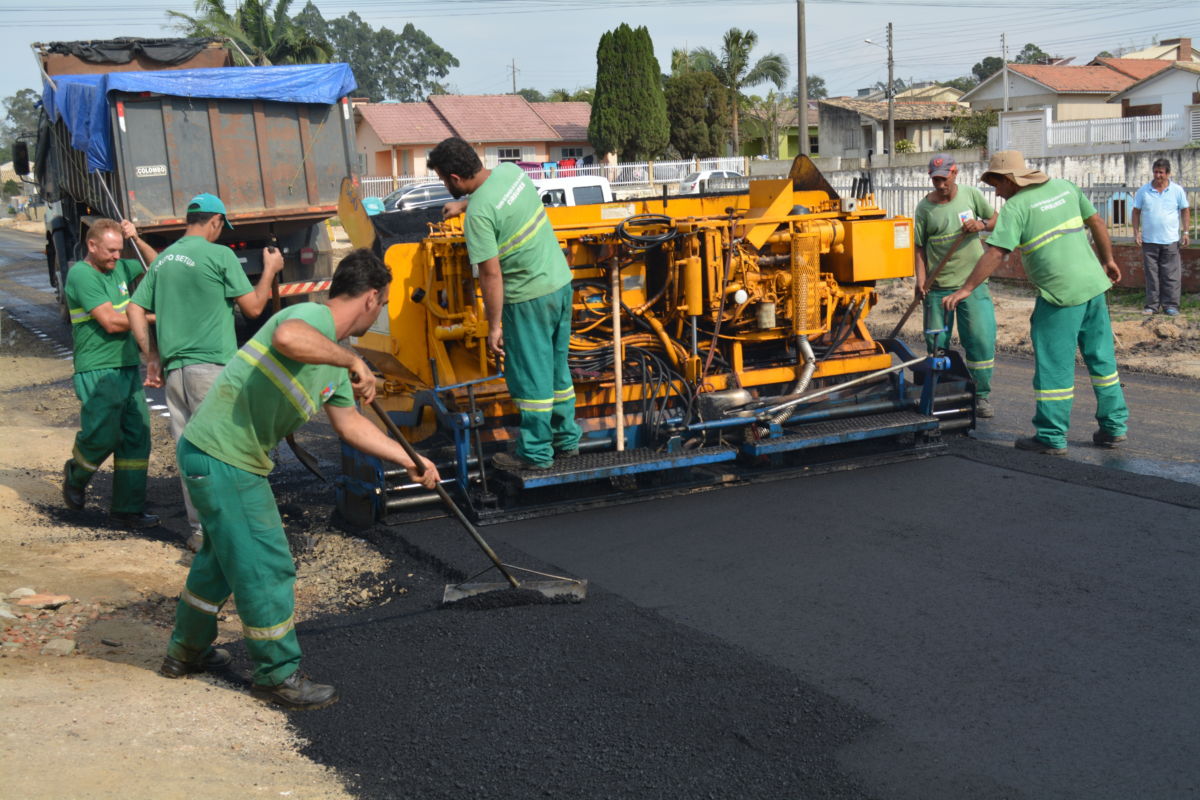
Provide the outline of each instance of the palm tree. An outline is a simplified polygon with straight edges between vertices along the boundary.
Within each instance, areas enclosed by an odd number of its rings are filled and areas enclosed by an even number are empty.
[[[785,56],[775,53],[767,53],[751,65],[751,52],[757,44],[758,38],[755,32],[731,28],[724,34],[722,48],[719,56],[706,48],[697,48],[693,56],[712,63],[711,71],[730,93],[732,122],[731,129],[734,154],[739,150],[739,107],[744,100],[742,89],[770,81],[777,89],[782,89],[790,72]]]
[[[296,24],[288,13],[292,0],[241,0],[233,15],[227,11],[223,0],[195,0],[195,18],[176,11],[167,11],[168,16],[178,19],[177,26],[190,36],[214,37],[228,40],[234,46],[235,60],[243,65],[267,65],[330,62],[334,50],[328,42],[312,35]]]

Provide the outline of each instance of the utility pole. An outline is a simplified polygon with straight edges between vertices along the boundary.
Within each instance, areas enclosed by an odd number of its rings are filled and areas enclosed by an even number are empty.
[[[515,58],[511,61],[511,66],[510,68],[512,76],[512,94],[517,94],[517,75],[518,71],[515,65]]]
[[[894,127],[894,100],[895,96],[893,46],[893,25],[890,21],[887,26],[888,77],[887,89],[888,107],[888,134],[887,138],[888,166],[892,166],[895,148]]]
[[[808,131],[807,108],[808,98],[806,54],[805,9],[805,0],[797,0],[797,32],[798,108],[797,118],[798,124],[798,138],[799,152],[806,156],[810,156],[810,145]]]
[[[1002,57],[1003,102],[1003,111],[1007,112],[1009,109],[1009,84],[1007,66],[1007,55],[1006,36],[1003,32],[1001,35]]]

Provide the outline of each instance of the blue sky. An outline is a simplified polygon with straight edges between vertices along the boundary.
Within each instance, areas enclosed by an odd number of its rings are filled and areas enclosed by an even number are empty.
[[[327,19],[356,10],[369,24],[399,29],[409,20],[461,61],[445,80],[454,92],[480,94],[512,91],[511,65],[516,61],[518,87],[575,89],[594,85],[594,54],[601,33],[623,22],[648,28],[665,71],[673,48],[705,46],[718,51],[723,31],[735,26],[759,35],[758,53],[779,52],[794,66],[796,57],[796,1],[748,2],[741,0],[449,0],[323,0],[317,4]],[[895,76],[905,79],[930,80],[968,74],[972,65],[987,55],[999,55],[1001,34],[1006,34],[1011,58],[1029,41],[1056,55],[1075,56],[1075,64],[1085,63],[1101,50],[1136,49],[1159,39],[1190,35],[1200,43],[1200,4],[1185,0],[1172,3],[1101,0],[956,0],[806,0],[809,71],[824,77],[832,95],[847,94],[886,79],[886,50],[863,42],[864,38],[883,44],[887,22],[895,23]],[[0,29],[8,45],[0,53],[0,98],[40,84],[29,42],[133,36],[176,36],[165,14],[167,8],[192,13],[191,0],[108,0],[107,4],[77,0],[0,0]],[[305,3],[296,0],[291,8],[297,13]]]

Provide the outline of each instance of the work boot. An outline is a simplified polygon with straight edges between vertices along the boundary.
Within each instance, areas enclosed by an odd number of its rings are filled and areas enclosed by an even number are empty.
[[[1142,314],[1148,316],[1157,313],[1158,309],[1156,306],[1147,305],[1142,309]]]
[[[273,686],[252,685],[251,695],[265,702],[272,702],[293,710],[313,710],[325,707],[337,701],[338,695],[335,686],[315,683],[302,673],[297,670],[281,683]]]
[[[73,486],[70,479],[72,460],[68,459],[64,464],[63,475],[62,495],[66,506],[70,509],[75,510],[80,510],[84,508],[85,502],[86,487],[78,488]]]
[[[1100,429],[1094,432],[1092,438],[1094,445],[1105,448],[1111,449],[1116,448],[1118,444],[1126,441],[1127,435],[1116,435]]]
[[[568,450],[555,450],[555,460],[564,459],[568,459],[578,457],[580,453],[580,451],[578,447]]]
[[[159,671],[165,677],[174,679],[184,677],[188,675],[226,667],[231,663],[232,657],[226,649],[215,648],[210,650],[206,656],[196,662],[187,662],[176,659],[170,656],[165,657]]]
[[[505,452],[498,452],[492,456],[492,463],[495,468],[511,472],[534,471],[544,471],[549,470],[554,466],[554,461],[544,464],[536,464],[516,455]]]
[[[1068,452],[1066,447],[1058,448],[1053,446],[1035,437],[1024,437],[1016,440],[1014,444],[1015,448],[1027,451],[1036,452],[1049,455],[1064,455]]]
[[[994,410],[988,398],[984,397],[976,397],[975,413],[978,418],[990,418],[994,417]]]
[[[109,518],[111,522],[119,526],[129,529],[141,529],[154,527],[159,525],[159,516],[142,512],[114,512],[109,513]]]

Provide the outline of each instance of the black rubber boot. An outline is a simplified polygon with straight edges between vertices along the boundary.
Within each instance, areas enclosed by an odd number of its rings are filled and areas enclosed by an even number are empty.
[[[232,659],[230,653],[224,649],[213,648],[204,658],[197,662],[186,662],[167,656],[160,667],[160,674],[169,678],[181,678],[191,674],[222,668],[228,666]]]
[[[281,683],[273,686],[252,685],[251,695],[262,701],[275,703],[291,710],[312,710],[325,707],[337,701],[338,695],[335,686],[315,683],[298,670]]]

